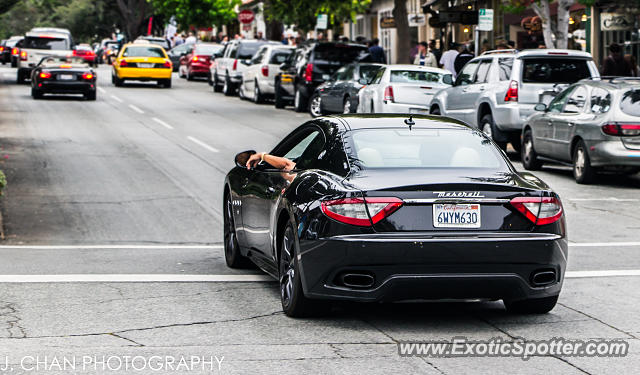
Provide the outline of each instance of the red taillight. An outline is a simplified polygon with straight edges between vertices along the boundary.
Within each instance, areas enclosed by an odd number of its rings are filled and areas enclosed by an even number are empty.
[[[518,100],[518,82],[516,81],[511,81],[508,89],[504,99],[505,102],[517,102]]]
[[[518,197],[511,200],[511,205],[528,219],[536,225],[545,225],[553,223],[557,221],[562,217],[563,213],[562,205],[559,199],[555,197]]]
[[[359,226],[371,226],[379,222],[393,213],[403,204],[403,200],[392,197],[371,197],[369,198],[349,198],[325,201],[321,202],[321,209],[324,214],[337,221],[347,224]]]
[[[309,63],[306,66],[304,76],[305,81],[308,82],[312,82],[313,76],[313,64]]]
[[[640,124],[607,124],[602,126],[602,129],[605,134],[615,136],[640,136]]]
[[[84,74],[83,72],[82,78],[86,80],[90,80],[94,78],[94,75],[91,73],[85,72]]]
[[[394,95],[393,88],[392,86],[388,86],[385,88],[384,95],[384,100],[387,101],[394,102]]]
[[[27,59],[27,52],[25,51],[21,51],[20,54],[20,58],[22,61],[26,61]]]
[[[268,77],[269,73],[269,70],[268,65],[263,65],[261,68],[261,72],[264,77]]]
[[[238,70],[237,69],[238,60],[236,59],[235,58],[232,69],[234,70]]]
[[[19,54],[19,49],[17,48],[13,48],[11,53],[13,54],[11,55],[18,56]]]
[[[125,60],[121,60],[119,64],[120,67],[127,67],[128,65],[127,61]]]
[[[43,71],[39,74],[39,78],[44,79],[48,79],[52,77],[51,73],[49,72]]]
[[[4,51],[4,47],[2,46],[0,46],[0,52],[3,52]]]
[[[193,56],[192,59],[193,62],[197,62],[199,59],[199,57],[197,56]]]
[[[163,67],[166,68],[172,68],[172,64],[170,60],[165,60],[163,64]]]

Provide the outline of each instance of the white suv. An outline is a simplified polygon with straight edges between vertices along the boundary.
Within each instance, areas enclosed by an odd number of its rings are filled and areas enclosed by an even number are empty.
[[[26,33],[20,49],[20,55],[17,61],[17,83],[22,84],[26,79],[30,79],[32,70],[43,58],[52,56],[59,57],[64,57],[72,54],[73,41],[68,30],[64,29],[50,28],[33,28],[30,32]]]
[[[500,50],[487,52],[469,61],[462,69],[452,87],[441,90],[433,98],[429,106],[431,114],[443,115],[461,120],[481,129],[492,137],[497,144],[504,149],[509,141],[518,152],[520,148],[520,137],[523,125],[527,117],[534,113],[534,108],[537,103],[548,104],[555,95],[571,84],[586,78],[600,77],[597,68],[590,54],[573,50],[541,49],[518,52],[514,50]]]

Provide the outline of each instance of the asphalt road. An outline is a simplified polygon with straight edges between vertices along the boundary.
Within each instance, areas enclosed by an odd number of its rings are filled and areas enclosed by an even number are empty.
[[[15,85],[15,70],[5,67],[0,68],[0,166],[10,180],[3,203],[5,239],[0,245],[0,372],[6,355],[14,373],[29,373],[19,363],[26,356],[216,356],[223,359],[212,373],[331,373],[536,374],[543,372],[569,374],[635,374],[640,366],[640,177],[605,177],[590,187],[575,184],[568,167],[550,166],[537,174],[561,194],[568,218],[570,247],[569,271],[558,306],[546,316],[507,316],[501,303],[409,303],[386,305],[340,305],[327,317],[293,321],[282,314],[275,284],[255,270],[237,271],[225,267],[221,243],[221,193],[223,178],[237,152],[248,149],[267,150],[309,116],[214,94],[206,82],[189,82],[175,78],[172,90],[143,84],[114,88],[107,67],[100,68],[98,100],[92,103],[65,96],[33,101],[28,86]],[[631,353],[623,358],[598,358],[538,356],[525,361],[519,358],[408,358],[398,356],[398,341],[450,340],[460,335],[475,340],[494,338],[539,340],[560,337],[568,339],[617,338],[629,341]],[[200,373],[197,369],[167,372]]]

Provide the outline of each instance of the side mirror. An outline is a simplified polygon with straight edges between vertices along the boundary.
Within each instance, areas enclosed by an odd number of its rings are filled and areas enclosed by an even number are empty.
[[[453,75],[447,74],[443,76],[443,83],[450,85],[454,85],[454,82],[452,76]]]
[[[236,166],[242,168],[246,168],[246,164],[249,159],[251,155],[255,154],[257,152],[254,150],[249,150],[242,152],[238,153],[235,157],[235,162]]]
[[[543,112],[546,111],[547,107],[546,104],[542,103],[539,103],[535,105],[534,110],[537,111]]]

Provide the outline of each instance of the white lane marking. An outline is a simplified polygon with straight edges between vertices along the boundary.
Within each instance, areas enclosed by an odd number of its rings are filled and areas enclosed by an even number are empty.
[[[136,112],[140,114],[144,114],[144,111],[136,106],[132,104],[128,104],[129,108],[130,108]]]
[[[100,87],[97,87],[97,88],[99,92],[104,94],[105,92],[106,94],[106,90]]]
[[[216,153],[220,151],[217,149],[201,141],[196,138],[191,136],[187,136],[187,140],[188,139],[193,142],[210,151]]]
[[[617,242],[595,243],[580,243],[570,242],[568,247],[625,247],[640,246],[640,242]]]
[[[591,271],[569,271],[565,272],[565,278],[589,278],[604,277],[627,276],[640,276],[640,270],[593,270]]]
[[[124,101],[118,97],[114,95],[111,95],[111,98],[121,103]]]
[[[156,122],[168,129],[172,130],[173,128],[174,130],[173,126],[172,126],[158,118],[154,117],[152,119]]]
[[[603,198],[570,198],[567,200],[572,201],[604,201],[623,202],[635,202],[640,201],[640,199],[629,198],[605,197]]]
[[[258,275],[204,275],[162,274],[57,274],[49,275],[0,275],[0,283],[56,283],[79,282],[128,282],[132,283],[141,282],[267,282],[276,280],[269,276],[260,274]]]
[[[156,250],[165,249],[219,249],[223,248],[223,245],[0,245],[0,250],[9,249],[44,250],[72,250],[95,249],[152,249]]]

